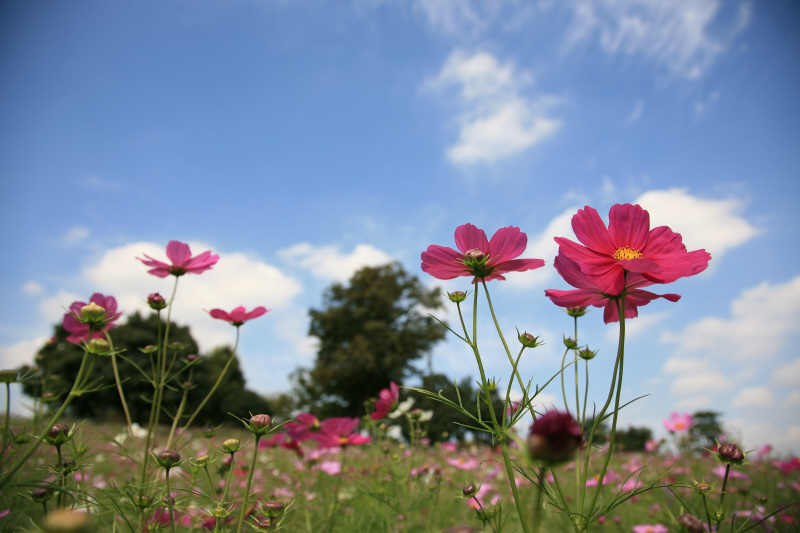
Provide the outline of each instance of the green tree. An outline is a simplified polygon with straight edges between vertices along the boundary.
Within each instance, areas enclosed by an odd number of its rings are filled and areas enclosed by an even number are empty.
[[[689,438],[692,447],[698,450],[706,448],[711,448],[722,433],[722,428],[719,419],[720,413],[713,411],[704,411],[696,411],[692,416],[693,418],[693,424],[689,431]]]
[[[643,451],[648,440],[652,439],[652,430],[647,427],[640,427],[630,426],[628,429],[617,431],[617,441],[624,451]]]
[[[118,360],[119,370],[132,419],[143,425],[147,424],[153,390],[152,385],[128,360],[132,361],[146,372],[150,372],[150,356],[140,351],[147,346],[158,344],[158,323],[156,314],[145,316],[136,312],[127,316],[125,323],[109,331],[116,350],[124,350]],[[68,334],[59,324],[54,327],[54,335],[35,355],[36,374],[23,385],[23,391],[30,396],[40,396],[44,391],[62,395],[67,392],[79,367],[83,352],[81,347],[65,340]],[[221,387],[204,409],[197,424],[236,423],[227,412],[243,416],[248,414],[248,410],[279,414],[270,411],[271,406],[281,406],[283,416],[289,415],[285,400],[271,402],[245,388],[245,381],[236,359]],[[109,357],[97,357],[92,373],[100,389],[74,399],[70,407],[71,413],[77,417],[110,420],[122,420],[122,412]],[[206,357],[201,356],[198,364],[192,372],[193,387],[188,395],[189,406],[197,405],[211,387],[230,353],[230,347],[217,349]],[[198,347],[188,327],[172,323],[170,327],[170,357],[174,354],[182,366],[186,355],[197,353]],[[165,412],[171,414],[176,412],[182,393],[182,386],[190,377],[186,372],[168,385],[162,406]]]
[[[444,338],[445,329],[421,310],[442,307],[440,289],[425,289],[416,277],[408,275],[398,263],[362,268],[353,275],[347,284],[336,283],[325,291],[323,309],[309,310],[311,321],[309,333],[318,339],[319,346],[314,366],[309,369],[299,369],[293,375],[300,404],[322,416],[358,416],[363,414],[363,404],[368,399],[375,396],[392,381],[400,384],[408,374],[419,373],[411,364],[428,352],[436,342]]]

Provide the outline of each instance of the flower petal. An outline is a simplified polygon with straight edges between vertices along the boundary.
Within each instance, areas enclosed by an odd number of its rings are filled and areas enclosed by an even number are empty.
[[[209,311],[210,316],[216,319],[219,319],[227,321],[232,321],[231,317],[227,312],[223,310],[218,308],[214,308]]]
[[[569,290],[561,290],[547,289],[545,294],[554,304],[563,307],[584,307],[590,305],[598,307],[603,306],[608,299],[598,292],[583,289]]]
[[[535,269],[544,266],[545,262],[541,259],[513,259],[494,265],[492,273],[494,275],[501,275],[505,273],[514,271],[519,272]]]
[[[608,255],[612,255],[616,248],[612,239],[603,221],[596,210],[589,206],[585,206],[584,209],[580,210],[572,218],[572,228],[577,238],[585,245],[596,252]]]
[[[471,224],[468,223],[458,227],[455,231],[455,241],[458,248],[462,253],[466,253],[468,250],[477,249],[485,253],[489,253],[489,244],[484,231]]]
[[[623,204],[616,204],[610,209],[609,216],[609,229],[608,231],[614,242],[615,248],[628,247],[641,251],[647,243],[650,226],[649,213],[639,205]]]
[[[490,257],[490,264],[497,264],[517,257],[524,252],[527,244],[527,236],[517,227],[509,226],[497,230],[491,239],[488,245],[488,249]]]
[[[173,240],[168,243],[166,251],[168,257],[172,263],[173,266],[180,267],[184,267],[191,257],[191,251],[188,244]]]
[[[467,276],[471,275],[462,262],[463,255],[456,251],[450,248],[436,245],[430,245],[426,251],[421,253],[421,258],[422,262],[421,266],[422,270],[439,279],[451,279],[460,276]]]
[[[245,317],[246,320],[251,320],[259,317],[263,315],[269,311],[263,306],[258,306],[246,314]]]

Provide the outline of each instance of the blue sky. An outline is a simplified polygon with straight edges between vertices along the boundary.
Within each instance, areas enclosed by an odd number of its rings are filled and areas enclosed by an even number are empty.
[[[289,389],[288,372],[313,362],[314,344],[307,336],[307,309],[319,306],[324,288],[364,265],[396,260],[431,286],[466,290],[466,279],[440,283],[419,270],[419,253],[432,243],[453,246],[453,229],[469,221],[491,233],[501,226],[517,225],[529,236],[528,257],[546,258],[547,267],[491,284],[503,327],[541,334],[547,343],[523,360],[524,373],[543,382],[559,365],[561,335],[571,327],[567,317],[542,296],[545,288],[567,288],[552,270],[553,236],[572,236],[569,217],[584,204],[596,207],[604,217],[614,202],[638,202],[650,211],[653,222],[681,232],[690,249],[707,248],[714,257],[709,271],[664,289],[684,295],[680,303],[653,302],[631,326],[623,395],[651,394],[624,413],[622,423],[659,426],[670,411],[721,410],[730,432],[752,447],[769,441],[783,449],[800,449],[800,360],[795,316],[800,313],[798,127],[800,120],[797,8],[792,2],[644,2],[640,0],[561,2],[422,0],[242,1],[92,2],[41,5],[5,1],[0,9],[0,115],[0,186],[5,306],[0,311],[0,367],[27,362],[71,301],[97,291],[116,295],[125,311],[141,309],[147,292],[169,289],[133,259],[143,252],[159,257],[170,238],[190,242],[196,252],[211,248],[222,257],[214,272],[181,278],[174,318],[190,325],[204,349],[232,340],[232,330],[206,316],[204,308],[266,305],[272,312],[244,327],[241,355],[249,386],[264,393]],[[614,357],[616,328],[603,325],[600,311],[583,318],[581,338],[601,353],[592,363],[593,397],[599,400]],[[453,338],[435,349],[433,367],[458,379],[475,372],[470,353]],[[507,363],[485,320],[480,323],[489,373],[505,379]],[[561,392],[552,387],[543,403],[555,403]]]

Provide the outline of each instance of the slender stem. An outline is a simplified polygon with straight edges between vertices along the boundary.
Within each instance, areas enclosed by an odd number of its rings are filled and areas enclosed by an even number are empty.
[[[171,324],[171,314],[178,284],[179,277],[175,275],[175,280],[167,309],[167,316],[164,337],[159,348],[159,355],[158,359],[159,373],[157,384],[156,406],[154,422],[154,428],[158,429],[162,399],[163,401],[163,390],[166,383],[166,367],[167,347]]]
[[[84,376],[84,371],[89,354],[88,350],[84,349],[84,354],[79,369],[72,387],[61,406],[51,418],[46,425],[43,432],[16,465],[4,475],[0,481],[0,490],[4,489],[3,488],[35,452],[44,440],[51,427],[55,424],[62,415],[74,397],[79,395],[83,386]],[[91,328],[89,334],[89,339],[91,336]]]
[[[724,502],[726,494],[726,487],[729,475],[731,465],[728,462],[726,465],[725,472],[721,489],[720,498],[719,513],[717,519],[717,526],[718,528],[724,516]]]
[[[574,360],[575,382],[575,400],[576,408],[575,417],[579,418],[580,411],[579,394],[579,377],[578,354],[578,349],[577,347],[572,351],[574,351]],[[577,337],[578,333],[577,322],[578,318],[573,316],[574,320],[574,339],[577,345],[578,339]]]
[[[175,528],[174,507],[171,493],[169,472],[171,471],[168,467],[165,474],[166,480],[166,497],[169,511],[171,531],[175,533]]]
[[[713,531],[713,527],[711,515],[709,511],[707,500],[705,493],[706,492],[701,492],[701,494],[705,511],[708,527],[709,532]]]
[[[564,404],[565,410],[569,411],[569,405],[566,394],[566,389],[564,373],[567,353],[568,354],[570,350],[566,347],[562,356],[561,368],[560,377],[562,396]]]
[[[236,356],[236,354],[238,347],[240,332],[240,326],[236,326],[236,337],[234,347],[230,357],[221,371],[217,379],[212,388],[195,410],[188,420],[183,426],[183,431],[189,428],[202,409],[213,395],[223,380],[228,370]]]
[[[248,501],[252,480],[256,464],[256,460],[258,449],[259,440],[261,435],[255,433],[255,443],[248,475],[246,486],[237,527],[237,533],[241,533],[244,522]]]
[[[480,279],[483,286],[492,318],[495,326],[509,360],[513,368],[514,364],[513,358],[507,344],[494,311],[491,299],[485,279]],[[524,394],[526,390],[524,383],[517,369],[514,369],[513,373],[516,377],[521,390]]]
[[[10,428],[10,383],[5,383],[6,393],[6,402],[4,422],[2,441],[2,449],[0,449],[0,458],[4,455],[6,451],[6,447],[9,440]]]
[[[62,505],[63,498],[63,494],[65,489],[65,474],[63,466],[63,459],[61,451],[61,444],[56,445],[57,457],[57,466],[59,474],[59,487],[57,501],[57,506],[60,508]]]
[[[544,482],[545,468],[543,465],[539,470],[537,477],[538,485],[538,490],[536,502],[534,510],[533,528],[533,532],[536,533],[539,531],[541,523],[542,502],[544,490]]]
[[[209,498],[213,498],[216,494],[216,489],[210,475],[207,464],[206,466],[205,464],[204,469],[209,486],[210,489]]]
[[[463,315],[462,311],[460,307],[460,302],[456,302],[457,307],[460,321],[464,334],[466,341],[471,344],[470,337],[467,330],[463,317]]]
[[[106,331],[104,336],[109,344],[112,368],[118,393],[123,409],[125,417],[129,436],[133,434],[131,418],[129,410],[126,402],[119,375],[118,367],[112,339]]]
[[[588,359],[584,360],[585,366],[585,373],[584,394],[584,398],[582,408],[581,422],[581,426],[585,425],[586,417],[586,406],[588,402],[589,378],[589,363]]]
[[[157,360],[154,366],[152,363],[152,353],[150,353],[151,366],[153,373],[153,383],[154,387],[153,396],[151,400],[151,407],[148,422],[148,427],[141,472],[141,484],[139,496],[143,496],[144,487],[147,475],[147,470],[149,459],[157,405],[158,383],[159,377],[158,373],[159,361]],[[157,310],[157,339],[158,353],[160,353],[161,339],[161,325],[160,310]],[[141,522],[143,519],[143,511],[139,518]]]
[[[624,362],[625,322],[624,310],[625,306],[625,295],[624,292],[617,298],[617,304],[619,315],[619,330],[618,353],[617,358],[619,362],[619,377],[617,383],[611,430],[609,438],[609,444],[599,479],[597,489],[594,493],[588,515],[591,516],[593,511],[603,484],[604,477],[607,471],[610,460],[615,448],[616,432],[616,428],[618,419],[620,398],[622,385]]]

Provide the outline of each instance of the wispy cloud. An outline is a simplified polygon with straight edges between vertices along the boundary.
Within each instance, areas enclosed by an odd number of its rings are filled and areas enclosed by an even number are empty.
[[[459,130],[458,141],[447,149],[447,158],[456,165],[472,165],[478,163],[491,163],[520,153],[551,136],[559,130],[562,124],[560,119],[552,116],[552,110],[560,101],[558,97],[541,95],[534,97],[524,95],[534,81],[530,73],[519,69],[511,62],[503,63],[490,53],[486,52],[467,53],[457,49],[448,57],[437,76],[425,81],[424,88],[440,91],[453,87],[457,87],[459,107],[457,119]]]
[[[62,237],[62,243],[68,246],[74,245],[79,243],[83,241],[88,237],[90,233],[89,229],[83,226],[75,226],[70,228],[66,231]]]
[[[630,113],[627,117],[625,122],[630,125],[638,121],[642,116],[644,109],[644,104],[642,100],[637,100],[633,108]]]
[[[376,266],[392,262],[393,258],[387,253],[368,244],[359,244],[349,253],[342,253],[337,245],[331,245],[315,246],[306,242],[302,242],[277,252],[281,258],[290,263],[308,269],[316,277],[326,280],[346,281],[351,275],[364,266]]]
[[[35,281],[32,280],[27,282],[22,286],[21,290],[26,294],[30,296],[34,296],[42,293],[43,289],[42,285]]]
[[[716,0],[690,0],[666,2],[635,0],[582,0],[570,3],[573,17],[565,38],[564,47],[566,51],[574,50],[579,44],[597,42],[605,53],[611,54],[640,55],[663,65],[673,73],[688,79],[700,78],[719,55],[725,51],[736,36],[748,26],[752,9],[748,1],[740,3],[737,15],[732,22],[719,21],[722,3]]]

